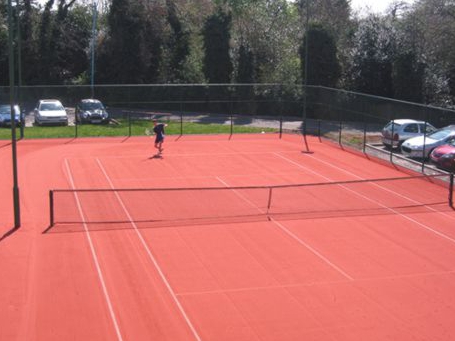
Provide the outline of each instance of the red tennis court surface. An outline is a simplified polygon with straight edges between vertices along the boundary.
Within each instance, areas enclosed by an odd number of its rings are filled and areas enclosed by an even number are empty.
[[[149,158],[154,152],[151,139],[142,137],[65,140],[27,140],[18,143],[18,163],[23,227],[13,232],[11,150],[7,144],[1,146],[0,265],[0,340],[320,340],[455,340],[455,213],[447,204],[448,190],[442,186],[421,179],[397,186],[380,182],[351,187],[341,185],[314,191],[304,199],[297,194],[279,197],[283,208],[300,203],[306,214],[236,222],[223,222],[224,209],[244,201],[244,206],[256,207],[262,198],[232,190],[231,197],[215,196],[201,200],[199,192],[150,200],[141,196],[128,198],[118,191],[105,198],[75,195],[54,205],[79,215],[82,224],[57,224],[49,229],[49,189],[91,189],[265,186],[400,177],[409,175],[391,167],[314,139],[308,139],[312,153],[303,153],[302,137],[286,136],[281,139],[266,134],[253,136],[221,136],[167,137],[163,159]],[[147,214],[176,215],[195,210],[200,206],[219,209],[219,218],[203,224],[192,223],[159,227],[135,222]],[[97,224],[83,223],[89,219],[99,220]],[[123,220],[121,224],[111,224],[110,220]]]

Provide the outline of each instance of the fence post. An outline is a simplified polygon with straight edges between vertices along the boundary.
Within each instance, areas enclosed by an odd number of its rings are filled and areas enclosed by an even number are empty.
[[[53,190],[50,190],[49,192],[49,196],[50,214],[50,225],[48,226],[52,227],[54,224],[54,201]]]
[[[131,137],[131,112],[129,112],[128,115],[128,125],[129,131],[128,136]]]
[[[339,129],[339,141],[338,141],[340,146],[342,146],[342,134],[343,124],[342,111],[340,111]]]
[[[429,111],[427,108],[426,113],[426,117],[424,127],[425,131],[424,132],[423,139],[424,139],[422,155],[422,167],[421,172],[424,173],[425,171],[426,151],[425,153],[426,147],[426,142],[427,144],[426,138],[427,134],[426,133],[427,127],[427,123],[429,120]]]
[[[280,118],[279,133],[279,137],[281,140],[282,136],[282,131],[283,121],[283,117],[281,114]]]
[[[450,173],[449,188],[449,204],[451,208],[454,208],[453,203],[453,196],[454,178],[454,173]]]
[[[390,140],[391,141],[390,148],[390,153],[389,155],[390,163],[394,164],[393,159],[393,148],[394,138],[395,122],[394,114],[392,114],[392,120],[391,118],[392,124],[392,128]],[[397,147],[398,149],[399,142],[398,140],[397,143]]]

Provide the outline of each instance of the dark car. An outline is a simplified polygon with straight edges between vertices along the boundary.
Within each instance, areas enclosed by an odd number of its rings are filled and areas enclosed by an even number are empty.
[[[0,126],[11,126],[11,105],[9,104],[0,104]],[[15,122],[17,126],[21,125],[24,120],[24,118],[22,114],[18,105],[14,105],[13,107],[14,112]]]
[[[75,109],[75,118],[77,123],[94,123],[92,124],[109,123],[109,114],[104,106],[99,100],[95,99],[84,99],[78,102]]]
[[[440,146],[436,148],[431,152],[430,157],[431,161],[438,167],[455,173],[455,140],[453,140],[447,144]]]

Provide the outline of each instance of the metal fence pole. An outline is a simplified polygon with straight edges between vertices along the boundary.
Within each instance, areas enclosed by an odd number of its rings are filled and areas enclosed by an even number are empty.
[[[48,226],[52,227],[54,224],[54,194],[52,190],[50,190],[49,193],[49,198],[50,216],[50,225]]]
[[[283,128],[282,130],[283,123],[283,117],[281,114],[280,118],[279,127],[279,136],[280,140],[282,137]]]
[[[129,130],[128,135],[130,138],[132,134],[131,123],[131,112],[127,113],[128,115],[128,126]]]
[[[392,116],[392,129],[390,139],[391,144],[390,147],[390,151],[389,158],[390,156],[390,161],[393,165],[393,152],[394,134],[395,125],[394,120],[394,113]],[[397,141],[397,146],[399,143],[399,141]]]
[[[449,204],[451,208],[454,208],[453,203],[453,196],[454,178],[454,173],[450,173],[449,188]]]
[[[8,0],[7,8],[8,24],[8,39],[9,61],[9,74],[10,96],[11,124],[11,135],[13,179],[13,197],[14,219],[14,227],[19,228],[21,224],[20,213],[20,206],[19,193],[18,180],[17,159],[16,136],[15,109],[14,105],[15,100],[14,77],[15,64],[14,61],[14,48],[13,35],[14,33],[12,13],[12,4],[11,0]]]
[[[424,127],[424,133],[423,138],[424,140],[422,154],[422,166],[421,171],[423,174],[425,170],[426,150],[426,135],[427,122],[429,119],[429,112],[430,111],[426,110],[426,113],[425,118],[426,116]]]

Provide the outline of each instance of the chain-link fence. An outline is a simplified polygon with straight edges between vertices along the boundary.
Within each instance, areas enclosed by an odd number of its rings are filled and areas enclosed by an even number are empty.
[[[112,136],[142,135],[153,117],[172,122],[170,134],[238,133],[251,132],[251,128],[273,133],[294,132],[318,136],[331,139],[342,145],[353,146],[364,151],[371,146],[381,146],[381,130],[391,120],[405,118],[425,121],[439,128],[455,124],[455,110],[440,108],[318,86],[310,86],[271,84],[171,84],[167,85],[111,85],[81,86],[21,86],[15,95],[25,114],[20,136],[25,138],[48,137]],[[34,127],[34,109],[38,100],[52,98],[60,100],[67,109],[69,116],[69,127],[59,127],[58,134],[55,127]],[[110,117],[110,124],[97,126],[78,124],[75,119],[74,108],[81,99],[90,98],[92,93],[107,106]],[[0,102],[9,102],[9,87],[0,87]],[[393,162],[400,155],[393,150],[388,150],[388,158]],[[8,133],[3,130],[0,134],[0,138],[8,138]]]

